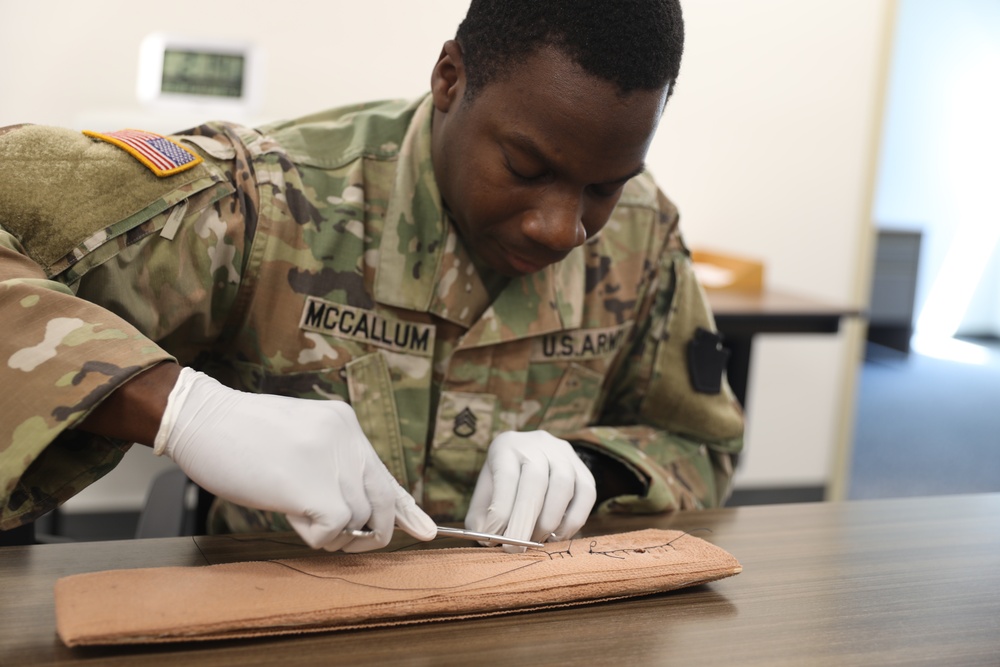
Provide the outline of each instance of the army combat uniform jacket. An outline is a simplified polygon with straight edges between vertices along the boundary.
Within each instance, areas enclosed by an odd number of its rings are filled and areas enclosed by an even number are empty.
[[[10,528],[47,512],[114,467],[129,445],[84,433],[73,427],[120,384],[159,362],[172,359],[206,372],[233,388],[313,399],[350,401],[369,440],[390,471],[430,514],[440,520],[462,519],[490,442],[500,431],[544,429],[573,443],[600,481],[606,468],[626,475],[626,492],[601,499],[604,511],[651,512],[718,505],[728,492],[732,457],[742,445],[742,414],[722,376],[712,319],[677,228],[677,211],[645,174],[629,182],[607,226],[558,264],[490,290],[443,208],[430,160],[431,105],[428,99],[347,107],[257,130],[215,122],[172,137],[193,165],[161,177],[117,145],[72,131],[28,125],[0,129],[0,510],[0,528]],[[219,529],[284,528],[283,518],[225,505],[215,514]]]

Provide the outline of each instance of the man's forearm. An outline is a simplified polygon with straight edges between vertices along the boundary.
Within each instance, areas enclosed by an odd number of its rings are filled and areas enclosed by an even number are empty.
[[[98,406],[78,425],[79,429],[97,434],[152,446],[171,390],[176,382],[180,369],[176,363],[163,362],[143,372],[118,388]]]

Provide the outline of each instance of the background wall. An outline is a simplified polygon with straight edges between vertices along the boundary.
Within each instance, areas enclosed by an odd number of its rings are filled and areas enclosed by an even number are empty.
[[[280,3],[264,0],[245,0],[237,6],[199,0],[174,0],[167,5],[123,0],[33,0],[0,0],[0,123],[31,122],[74,126],[99,114],[133,116],[144,113],[134,96],[140,40],[151,32],[253,41],[265,55],[263,103],[256,118],[265,121],[299,116],[339,104],[392,97],[414,97],[428,90],[431,68],[444,41],[452,37],[467,8],[467,0],[430,0],[420,3],[403,0],[366,0],[362,3],[339,0],[290,0]]]
[[[689,245],[752,256],[765,262],[768,286],[849,304],[859,304],[867,293],[870,194],[879,115],[880,87],[893,0],[689,0],[684,4],[689,38],[680,81],[648,159],[650,168],[681,209]],[[268,120],[299,115],[342,103],[385,97],[412,97],[424,92],[441,43],[452,35],[466,9],[466,0],[285,2],[243,1],[236,11],[222,3],[176,0],[168,7],[116,0],[0,2],[0,125],[26,121],[71,126],[146,118],[152,130],[165,120],[145,113],[135,101],[136,57],[141,39],[151,28],[191,36],[253,40],[266,54],[263,104],[253,120]],[[835,462],[848,445],[859,329],[849,325],[839,336],[765,336],[756,343],[749,391],[748,448],[737,477],[740,487],[819,485],[837,477]],[[137,447],[122,466],[69,504],[70,511],[137,508],[150,473],[166,464]],[[190,124],[179,118],[173,128]]]
[[[869,215],[881,94],[894,5],[886,0],[694,0],[684,3],[687,33],[685,58],[679,83],[649,161],[665,190],[679,204],[689,245],[745,254],[765,261],[765,281],[769,287],[818,297],[838,303],[863,305],[868,296],[870,226]],[[860,328],[851,322],[836,336],[762,336],[755,342],[748,394],[748,442],[736,482],[741,488],[836,483],[838,460],[848,450]]]

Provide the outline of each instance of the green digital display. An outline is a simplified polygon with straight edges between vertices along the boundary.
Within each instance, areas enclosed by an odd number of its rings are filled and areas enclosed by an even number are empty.
[[[229,98],[239,98],[243,95],[245,58],[241,55],[166,49],[163,54],[163,60],[161,89],[162,93],[171,93]]]

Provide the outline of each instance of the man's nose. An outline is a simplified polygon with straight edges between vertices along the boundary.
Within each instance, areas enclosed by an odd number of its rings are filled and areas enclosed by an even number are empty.
[[[551,196],[545,199],[527,220],[523,226],[523,233],[534,241],[554,251],[565,253],[586,242],[587,235],[583,222],[583,202],[581,196],[565,195],[559,196]]]

